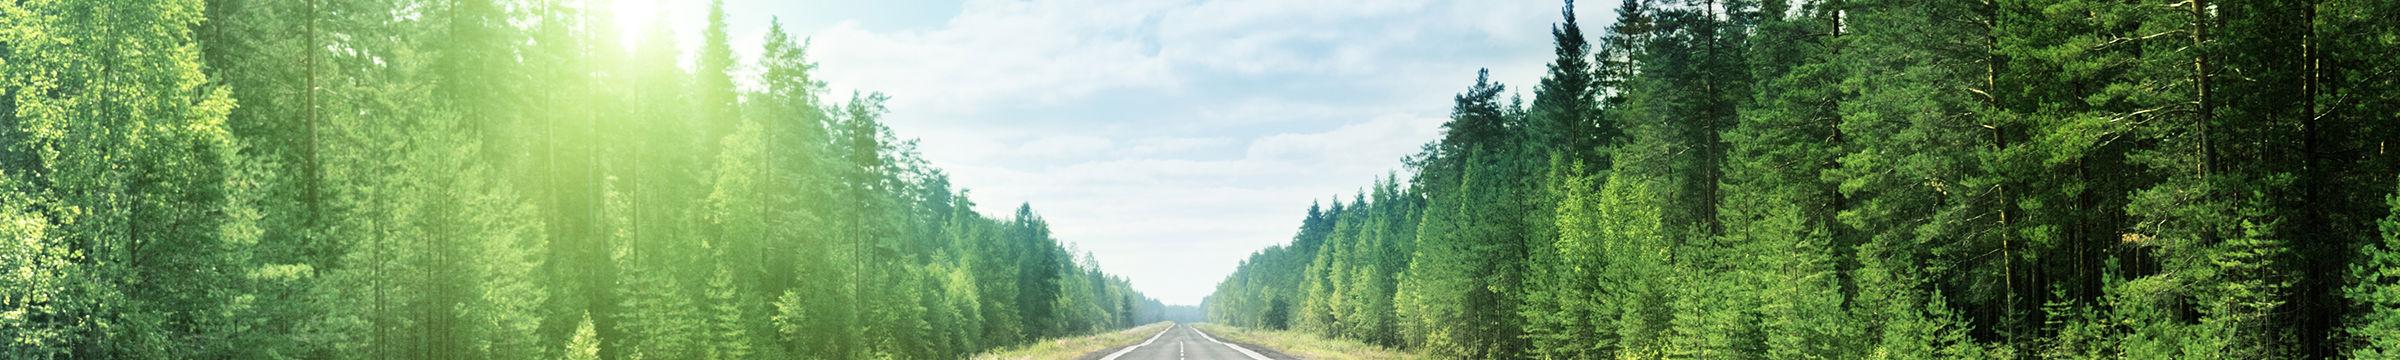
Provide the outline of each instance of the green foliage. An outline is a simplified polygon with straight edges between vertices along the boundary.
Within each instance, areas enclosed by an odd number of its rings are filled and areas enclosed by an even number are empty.
[[[1444,145],[1421,160],[1427,163],[1417,183],[1429,194],[1424,217],[1418,225],[1416,249],[1397,297],[1400,317],[1412,320],[1403,327],[1425,335],[1422,343],[1428,352],[1442,356],[1515,358],[1524,349],[1521,326],[1515,322],[1526,274],[1524,266],[1529,249],[1538,248],[1537,240],[1549,238],[1554,219],[1546,215],[1547,198],[1540,196],[1541,166],[1523,140],[1529,138],[1518,106],[1499,104],[1495,98],[1503,87],[1480,72],[1475,84],[1456,98]]]
[[[0,114],[0,158],[4,158],[11,232],[8,261],[11,281],[0,317],[10,324],[7,356],[149,358],[176,356],[234,356],[245,350],[234,340],[250,289],[248,247],[256,241],[249,205],[238,200],[236,139],[226,129],[226,117],[234,105],[228,90],[205,77],[192,27],[204,20],[202,1],[37,1],[0,4],[0,92],[8,95]]]
[[[1389,305],[1344,294],[1376,283],[1336,274],[1375,265],[1374,237],[1352,234],[1350,216],[1339,216],[1328,246],[1306,225],[1293,243],[1253,254],[1209,299],[1210,317],[1239,326],[1303,329],[1451,358],[2273,358],[2388,357],[2388,260],[2394,167],[2391,62],[2398,26],[2372,19],[2400,8],[2392,1],[2335,1],[2305,5],[2228,1],[1627,1],[1595,44],[1584,39],[1570,9],[1550,28],[1555,52],[1529,108],[1500,102],[1504,89],[1484,78],[1456,98],[1444,135],[1403,163],[1412,173],[1403,197],[1424,200],[1415,233]],[[1352,309],[1388,306],[1400,325],[1380,329]],[[1388,212],[1379,199],[1349,207],[1373,220]]]
[[[1553,38],[1555,56],[1540,84],[1534,89],[1534,100],[1529,110],[1532,124],[1546,149],[1566,155],[1569,161],[1592,164],[1605,169],[1606,162],[1594,155],[1618,138],[1616,124],[1600,121],[1598,94],[1602,89],[1596,83],[1594,65],[1589,55],[1592,49],[1576,19],[1573,0],[1567,0],[1561,10],[1562,22],[1553,25],[1550,31]]]
[[[5,282],[11,286],[0,288],[0,298],[8,311],[0,316],[0,333],[8,340],[7,356],[27,358],[51,356],[63,350],[76,330],[74,322],[61,321],[75,310],[69,296],[80,288],[74,260],[81,257],[61,246],[56,245],[49,222],[40,214],[26,208],[30,200],[11,192],[0,211],[0,229],[5,231],[7,241],[0,250],[0,263],[6,270]],[[11,177],[0,180],[12,189],[20,185]]]
[[[2116,342],[2124,336],[2106,314],[2101,314],[2090,305],[2069,300],[2054,300],[2044,305],[2045,331],[2053,334],[2041,346],[2041,351],[2036,354],[2044,358],[2063,359],[2113,359],[2120,346]],[[2064,293],[2063,289],[2052,292]]]
[[[1455,99],[1443,135],[1367,190],[1308,211],[1290,243],[1255,252],[1202,304],[1212,320],[1239,326],[1286,329],[1457,358],[2392,358],[2400,264],[2400,154],[2392,49],[2400,48],[2399,1],[2338,0],[2304,4],[2228,1],[1625,0],[1595,42],[1583,33],[1570,1],[1550,28],[1553,54],[1529,104],[1483,74]],[[738,64],[723,2],[710,2],[690,69],[663,20],[626,42],[597,3],[571,0],[31,0],[0,3],[0,340],[0,358],[602,359],[943,358],[1153,322],[1170,312],[1056,237],[1030,204],[990,217],[884,124],[887,97],[872,92],[831,99],[804,42],[773,24],[754,64]]]
[[[1910,306],[1893,307],[1894,312],[1879,315],[1886,316],[1881,338],[1868,353],[1870,359],[1953,359],[2008,358],[2004,356],[1986,353],[1985,349],[1968,338],[1967,330],[1955,316],[1940,293],[1936,292],[1927,295],[1924,302],[1915,302],[1913,298],[1900,300]]]
[[[563,359],[571,360],[599,360],[599,350],[598,339],[591,319],[587,315],[579,322],[565,347]]]
[[[2354,339],[2347,355],[2357,358],[2387,358],[2400,357],[2400,192],[2389,196],[2390,215],[2378,221],[2381,241],[2365,244],[2359,252],[2360,260],[2353,264],[2345,296],[2360,308],[2348,321],[2347,335]]]
[[[708,312],[704,359],[746,359],[753,355],[751,347],[754,338],[748,333],[751,327],[745,319],[755,318],[746,315],[743,300],[730,272],[721,266],[709,277],[705,299]]]
[[[693,73],[686,73],[663,25],[634,30],[649,33],[628,52],[594,3],[562,0],[270,0],[150,1],[11,1],[0,8],[0,185],[0,267],[0,358],[370,358],[581,359],[954,358],[986,349],[1155,321],[1164,307],[1059,245],[1027,208],[1009,222],[984,216],[945,177],[881,125],[882,94],[827,104],[803,45],[777,26],[766,41],[755,92],[739,90],[723,4],[713,4]],[[1037,302],[1044,318],[1018,317]],[[1014,292],[1016,282],[1047,286]]]

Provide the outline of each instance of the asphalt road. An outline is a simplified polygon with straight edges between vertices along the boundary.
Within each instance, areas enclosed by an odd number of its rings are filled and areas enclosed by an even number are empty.
[[[1284,360],[1277,357],[1270,357],[1267,352],[1247,348],[1211,337],[1188,325],[1177,324],[1139,344],[1112,350],[1099,359],[1106,360]]]

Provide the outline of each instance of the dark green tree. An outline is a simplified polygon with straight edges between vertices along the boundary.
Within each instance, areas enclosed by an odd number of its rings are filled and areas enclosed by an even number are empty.
[[[1597,153],[1618,136],[1613,124],[1600,122],[1595,69],[1590,56],[1592,48],[1576,20],[1573,1],[1568,0],[1561,10],[1562,21],[1551,27],[1555,57],[1535,91],[1531,110],[1535,135],[1540,136],[1546,150],[1563,153],[1570,162],[1592,163],[1596,168],[1607,168],[1606,162],[1598,162]]]

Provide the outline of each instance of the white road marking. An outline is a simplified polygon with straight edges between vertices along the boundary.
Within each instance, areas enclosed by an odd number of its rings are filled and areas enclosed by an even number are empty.
[[[1229,347],[1238,352],[1254,360],[1274,360],[1258,353],[1234,344],[1219,341],[1198,330],[1194,326],[1193,331],[1199,334],[1205,339]]]
[[[1115,360],[1127,353],[1136,349],[1142,346],[1149,345],[1166,333],[1175,329],[1176,325],[1171,325],[1169,329],[1164,330],[1150,338],[1142,343],[1126,347],[1103,358],[1100,360]]]

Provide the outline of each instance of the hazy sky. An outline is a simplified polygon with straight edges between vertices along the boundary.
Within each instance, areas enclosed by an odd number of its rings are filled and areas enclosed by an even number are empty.
[[[1400,165],[1398,160],[1437,136],[1453,95],[1470,85],[1478,67],[1491,67],[1495,77],[1526,97],[1551,54],[1548,27],[1559,19],[1557,0],[727,0],[737,53],[753,57],[771,18],[780,18],[790,32],[814,42],[809,54],[822,66],[817,74],[845,98],[853,89],[889,93],[889,124],[903,138],[921,138],[923,155],[952,174],[985,213],[1004,216],[1025,201],[1049,221],[1057,237],[1095,255],[1105,270],[1128,278],[1139,290],[1170,304],[1197,304],[1251,252],[1290,240],[1311,201],[1343,200]],[[1610,17],[1613,2],[1596,2],[1577,9],[1587,29],[1599,29]],[[696,32],[700,12],[680,9],[666,15],[686,36]]]

